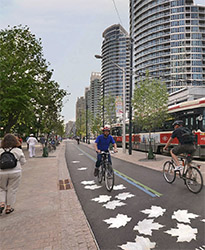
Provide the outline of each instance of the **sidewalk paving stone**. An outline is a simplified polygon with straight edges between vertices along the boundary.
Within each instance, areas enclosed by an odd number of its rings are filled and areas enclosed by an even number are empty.
[[[3,214],[0,218],[0,250],[10,249],[11,250],[77,250],[86,249],[93,250],[97,249],[96,243],[80,204],[74,189],[60,190],[59,185],[59,180],[66,179],[70,179],[65,159],[65,142],[58,146],[56,151],[52,152],[49,157],[41,157],[42,153],[40,145],[36,145],[36,158],[28,158],[28,152],[25,145],[23,149],[27,159],[27,163],[23,167],[22,180],[17,195],[16,203],[14,207],[15,211],[9,215]]]
[[[15,206],[15,210],[12,214],[8,215],[3,214],[0,218],[0,250],[91,250],[96,250],[98,247],[78,199],[71,182],[71,189],[64,190],[60,190],[59,184],[59,180],[71,179],[67,167],[65,157],[65,142],[62,142],[54,152],[50,153],[49,157],[42,157],[42,151],[40,145],[36,145],[36,158],[29,158],[27,149],[25,144],[23,148],[28,162],[23,167],[23,173],[21,183],[17,194],[17,198]],[[147,160],[145,152],[132,151],[132,155],[128,155],[128,150],[125,155],[119,147],[119,153],[111,155],[113,157],[161,172],[164,161],[171,159],[169,156],[157,155],[155,160]],[[205,179],[205,163],[201,161],[201,171]],[[94,149],[94,144],[92,141],[91,144],[83,144]]]

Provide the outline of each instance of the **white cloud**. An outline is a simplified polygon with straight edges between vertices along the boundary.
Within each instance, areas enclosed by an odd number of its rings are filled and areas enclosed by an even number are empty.
[[[25,9],[30,9],[34,11],[38,10],[40,12],[59,11],[63,12],[68,11],[68,15],[70,12],[70,14],[74,11],[79,12],[83,12],[92,15],[96,13],[94,12],[104,12],[105,10],[110,11],[115,11],[113,3],[111,0],[74,0],[76,1],[70,0],[43,0],[45,1],[39,0],[15,0],[15,4],[20,7],[18,8]],[[117,0],[116,3],[119,12],[123,7],[127,7],[129,3],[127,2],[129,1]]]
[[[205,4],[204,0],[194,0],[194,3],[198,5],[202,5],[205,6]]]
[[[84,95],[84,88],[90,84],[90,75],[92,71],[100,72],[100,62],[93,58],[95,53],[100,53],[102,42],[102,33],[106,28],[115,23],[119,23],[119,19],[116,12],[112,1],[110,0],[32,0],[0,0],[0,8],[1,20],[0,29],[5,29],[8,25],[12,26],[22,24],[23,26],[27,25],[31,31],[37,38],[41,38],[43,47],[44,57],[51,64],[50,68],[54,69],[53,79],[59,82],[60,86],[65,89],[69,84],[69,91],[72,95],[69,97],[69,101],[65,104],[62,113],[67,121],[71,119],[75,116],[75,105],[77,97]],[[128,30],[129,10],[128,12],[129,1],[119,0],[115,0],[124,27]]]

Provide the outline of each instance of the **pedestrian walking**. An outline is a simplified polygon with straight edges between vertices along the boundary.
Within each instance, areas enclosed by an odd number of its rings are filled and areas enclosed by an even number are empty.
[[[77,143],[78,144],[80,144],[80,137],[78,136],[76,137]]]
[[[16,136],[12,134],[6,134],[3,139],[1,143],[0,154],[0,214],[2,214],[4,209],[6,214],[9,214],[14,211],[13,207],[15,203],[16,197],[16,193],[18,189],[20,182],[22,174],[22,170],[21,165],[25,164],[26,160],[23,152],[22,149],[18,148],[20,144]],[[15,164],[11,166],[7,161],[9,157],[14,160]],[[7,163],[5,167],[5,165],[6,161]],[[3,153],[8,152],[5,154]]]
[[[27,141],[27,142],[29,145],[29,156],[30,158],[35,157],[35,144],[39,142],[37,140],[34,136],[34,134],[30,134],[30,136]]]
[[[45,146],[46,140],[43,134],[42,136],[41,134],[39,142],[41,143],[42,149],[42,151]]]

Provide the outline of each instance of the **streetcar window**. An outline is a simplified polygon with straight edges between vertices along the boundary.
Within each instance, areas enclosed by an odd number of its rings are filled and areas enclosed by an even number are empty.
[[[188,118],[186,118],[185,121],[185,126],[188,126]]]
[[[199,128],[199,122],[200,121],[196,120],[196,130],[200,129]]]
[[[111,129],[111,134],[114,136],[121,136],[122,135],[122,131],[121,127],[116,127]]]
[[[205,107],[203,110],[203,115],[202,124],[201,131],[205,132]]]
[[[193,124],[194,126],[194,121],[193,117],[191,117],[190,122],[190,129],[194,129]]]
[[[201,129],[204,133],[205,129],[205,118],[203,118],[202,123],[202,127]]]

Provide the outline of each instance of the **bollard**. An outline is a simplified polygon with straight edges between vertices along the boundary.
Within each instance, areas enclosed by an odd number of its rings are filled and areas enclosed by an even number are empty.
[[[45,157],[48,157],[48,148],[45,146],[43,149],[43,155],[41,156]]]

